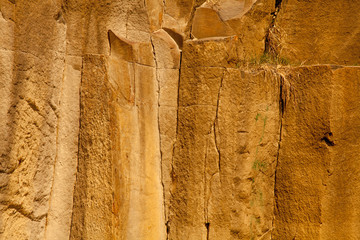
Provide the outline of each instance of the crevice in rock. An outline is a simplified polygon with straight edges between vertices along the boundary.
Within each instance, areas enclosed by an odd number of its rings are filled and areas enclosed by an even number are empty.
[[[206,240],[209,240],[210,224],[209,222],[206,222],[205,225],[207,232],[206,236]]]
[[[279,54],[278,45],[280,44],[276,42],[279,41],[280,36],[279,30],[275,27],[275,23],[278,15],[281,9],[282,4],[282,0],[276,0],[275,5],[275,11],[271,13],[272,17],[272,19],[265,37],[265,43],[264,54],[268,54],[274,58],[277,58]]]
[[[208,190],[207,192],[208,184],[206,171],[207,165],[208,151],[209,139],[207,139],[205,149],[205,153],[203,169],[203,173],[204,191],[204,196],[203,194],[204,202],[204,218],[207,223],[208,219]],[[212,127],[209,131],[209,135],[211,134],[211,130],[214,130]]]
[[[215,145],[218,155],[218,165],[219,175],[221,171],[221,153],[219,148],[217,139],[218,139],[217,133],[218,129],[217,130],[218,113],[219,109],[220,99],[221,90],[223,85],[223,81],[225,74],[225,69],[221,78],[220,83],[217,100],[216,111],[216,113],[213,125],[214,131],[214,135]]]
[[[221,156],[220,149],[218,145],[218,140],[217,131],[219,131],[217,128],[219,106],[220,102],[220,98],[221,90],[223,85],[223,81],[225,74],[226,69],[225,67],[222,75],[220,81],[217,99],[215,117],[213,122],[212,127],[209,131],[209,136],[213,130],[213,134],[214,135],[209,137],[214,137],[214,143],[218,157],[218,171],[214,173],[210,176],[209,180],[207,182],[207,174],[206,170],[207,166],[208,141],[207,141],[205,150],[204,171],[204,218],[206,222],[205,225],[207,228],[207,240],[209,236],[209,225],[210,225],[208,217],[208,210],[209,200],[211,196],[211,183],[213,176],[217,173],[219,174],[220,184],[221,182]],[[210,188],[209,193],[208,195],[208,187]]]
[[[169,227],[169,222],[167,218],[166,209],[166,197],[164,181],[163,170],[163,159],[161,145],[162,139],[161,141],[160,121],[160,82],[159,80],[157,70],[158,72],[158,65],[157,61],[155,48],[152,37],[150,37],[150,40],[152,48],[153,56],[155,64],[156,76],[155,75],[157,82],[157,92],[158,90],[157,99],[158,104],[157,117],[157,124],[159,137],[159,141],[160,161],[160,179],[162,188],[163,198],[163,211],[165,224],[166,234],[166,239],[168,239]]]
[[[277,8],[281,6],[282,2],[282,0],[276,0],[275,4],[275,8]]]
[[[170,231],[170,226],[169,221],[166,221],[165,226],[166,224],[166,240],[170,239],[168,238]]]
[[[181,76],[182,58],[182,52],[180,52],[179,67],[178,85],[177,88],[177,103],[176,124],[175,141],[173,144],[172,149],[171,164],[171,168],[170,172],[171,180],[173,180],[173,168],[174,164],[175,146],[176,146],[179,129],[179,117],[180,95],[180,86]],[[170,227],[170,219],[168,219],[168,221],[166,223],[167,229],[167,233],[166,240],[170,239],[169,238],[171,228]]]
[[[80,169],[80,157],[81,139],[81,132],[82,108],[83,108],[81,103],[82,99],[82,95],[81,95],[83,83],[83,63],[84,61],[82,57],[82,63],[80,72],[81,74],[80,78],[79,91],[79,115],[80,113],[79,120],[79,124],[78,139],[77,158],[77,163],[76,178],[74,186],[73,195],[73,200],[72,213],[71,215],[69,239],[73,239],[72,237],[75,226],[74,221],[74,211],[77,206],[76,205],[76,195],[77,184],[79,184],[79,179],[78,177]]]
[[[209,131],[209,138],[207,138],[205,150],[204,165],[203,175],[204,187],[204,219],[206,224],[209,220],[208,217],[208,213],[209,201],[211,197],[211,182],[213,177],[217,172],[213,174],[207,180],[207,173],[208,159],[209,143],[212,139],[211,138],[211,133],[215,131],[214,129],[214,125],[212,125]]]
[[[218,154],[218,170],[220,174],[221,171],[221,156],[217,141],[216,138],[217,140],[216,128],[217,114],[214,122],[214,134],[215,144],[216,150]]]
[[[176,128],[175,137],[175,141],[172,147],[172,151],[171,166],[171,179],[173,179],[173,170],[174,162],[175,148],[177,141],[179,129],[179,115],[180,97],[180,89],[181,77],[182,59],[182,52],[180,52],[179,67],[178,85],[177,94],[177,105]],[[170,229],[171,231],[170,224],[170,218],[168,221],[168,226],[169,226],[166,239],[167,240],[169,239]]]
[[[275,229],[275,212],[277,208],[277,191],[276,193],[277,172],[279,157],[281,144],[282,138],[283,118],[285,110],[286,104],[286,96],[285,91],[286,93],[285,84],[285,80],[283,76],[280,76],[279,83],[279,114],[280,120],[279,125],[279,134],[278,147],[274,172],[274,204],[273,208],[274,208],[272,224],[271,233],[270,239],[272,239],[273,230]]]
[[[111,45],[112,42],[112,38],[111,40],[112,36],[110,35],[116,35],[110,30],[108,30],[108,34],[107,34],[109,46],[109,55],[111,55],[111,47],[112,43]]]
[[[332,132],[329,132],[325,133],[323,138],[321,138],[321,141],[323,141],[329,146],[334,146],[335,144],[333,140],[332,141],[332,136],[333,136]]]
[[[279,102],[280,114],[280,118],[281,122],[280,122],[282,125],[282,118],[285,110],[286,104],[286,97],[284,93],[285,89],[284,88],[284,79],[281,75],[280,78],[280,95]],[[281,139],[281,134],[280,136],[280,141]],[[281,131],[281,128],[280,129]]]

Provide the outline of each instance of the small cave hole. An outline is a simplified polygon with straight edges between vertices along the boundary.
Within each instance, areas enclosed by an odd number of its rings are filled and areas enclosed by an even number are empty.
[[[322,136],[321,141],[323,141],[329,146],[334,146],[335,144],[333,140],[332,141],[333,134],[332,132],[328,132],[326,133],[325,133],[323,137]]]

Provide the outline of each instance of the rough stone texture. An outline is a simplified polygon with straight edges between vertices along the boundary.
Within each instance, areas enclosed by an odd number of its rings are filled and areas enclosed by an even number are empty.
[[[319,0],[309,1],[288,0],[281,3],[281,9],[275,23],[275,30],[278,34],[274,36],[274,41],[279,41],[278,51],[283,56],[297,63],[315,64],[324,63],[350,65],[359,64],[360,60],[359,47],[360,49],[360,31],[358,27],[360,22],[359,9],[359,2],[350,0],[342,1]]]
[[[79,239],[83,238],[88,239],[112,239],[112,186],[111,144],[109,137],[110,133],[110,110],[108,106],[111,97],[108,84],[104,57],[98,56],[85,56],[83,60],[81,92],[79,146],[78,169],[74,197],[74,209],[72,222],[71,235],[70,239]]]
[[[247,239],[270,236],[273,215],[274,175],[278,147],[280,126],[279,103],[279,95],[280,87],[279,77],[270,71],[259,69],[253,71],[230,68],[212,67],[200,67],[188,68],[184,67],[182,71],[180,82],[179,117],[178,136],[174,154],[172,192],[170,220],[170,239]]]
[[[68,234],[70,229],[73,204],[73,200],[74,184],[76,179],[77,167],[78,145],[79,117],[80,115],[79,90],[81,78],[82,59],[79,57],[68,56],[65,60],[65,66],[61,91],[61,99],[58,119],[57,142],[58,147],[54,169],[54,177],[47,222],[46,238],[51,239],[64,239],[68,238]]]
[[[214,9],[203,7],[197,9],[195,13],[194,20],[192,28],[192,33],[195,38],[221,37],[235,35],[234,31],[227,23],[222,21],[218,13]]]
[[[124,39],[120,39],[113,33],[109,31],[109,36],[111,52],[107,60],[104,56],[92,55],[84,58],[83,63],[81,98],[81,107],[79,167],[74,198],[74,210],[71,234],[71,239],[163,239],[165,234],[163,193],[161,185],[161,175],[160,148],[158,118],[158,85],[152,47],[150,43],[132,42]],[[139,229],[137,224],[141,224],[143,228]]]
[[[158,119],[160,140],[161,158],[161,181],[163,189],[164,211],[164,220],[166,224],[168,224],[169,218],[169,211],[171,194],[170,190],[171,186],[171,178],[170,174],[172,170],[172,162],[177,130],[177,120],[178,90],[181,55],[180,49],[178,44],[182,45],[182,42],[178,43],[165,30],[160,30],[153,33],[152,38],[152,42],[154,49],[156,64],[156,70],[158,85]]]
[[[209,181],[207,184],[209,189],[207,198],[209,202],[207,213],[210,230],[209,239],[225,239],[238,238],[242,239],[261,238],[268,238],[272,227],[274,174],[276,164],[280,126],[279,101],[280,82],[279,77],[270,71],[260,69],[254,72],[247,70],[229,69],[225,73],[218,99],[218,111],[214,127],[215,143],[219,156],[219,177],[211,181],[211,177],[214,172],[214,164],[209,161],[212,166],[207,168]]]
[[[259,57],[264,51],[267,32],[271,23],[272,19],[271,13],[274,11],[275,2],[272,0],[244,0],[240,1],[224,0],[214,0],[212,1],[208,1],[196,10],[193,21],[191,34],[195,38],[201,39],[231,36],[236,36],[242,49],[242,54],[237,58],[241,60],[244,56],[247,60]]]
[[[358,114],[359,108],[358,103],[360,99],[359,91],[360,83],[360,71],[359,67],[345,67],[333,71],[333,75],[331,79],[332,91],[330,114],[330,129],[333,134],[329,140],[334,142],[333,151],[330,144],[330,162],[327,170],[329,178],[325,182],[325,193],[322,199],[322,222],[323,224],[320,231],[321,238],[326,239],[342,238],[355,239],[360,237],[358,230],[359,226],[359,189],[358,179],[360,174],[357,167],[359,155],[359,128],[360,124]]]
[[[68,94],[63,98],[62,91],[68,87],[63,79],[65,56],[65,25],[55,21],[53,17],[60,8],[60,4],[45,2],[40,5],[33,1],[19,1],[15,7],[15,2],[1,1],[1,31],[5,31],[1,36],[1,99],[1,131],[0,164],[1,183],[0,204],[1,209],[0,234],[2,239],[45,239],[47,223],[54,223],[48,213],[52,212],[52,216],[57,215],[51,210],[57,205],[52,200],[52,194],[58,191],[53,188],[54,177],[57,172],[56,166],[58,161],[67,161],[65,154],[77,155],[77,149],[66,149],[67,144],[76,146],[77,136],[76,129],[79,116],[77,99],[78,94],[71,100],[74,107],[71,119],[76,121],[65,127],[67,117],[65,112],[67,99],[72,98],[72,94]],[[64,198],[65,202],[72,199],[71,187],[71,177],[64,188],[70,186],[70,190]],[[66,213],[61,220],[67,222],[68,229],[71,215]],[[76,166],[72,165],[69,171],[76,172]],[[65,132],[70,136],[65,143],[64,138]],[[59,152],[64,153],[60,158]],[[66,129],[72,125],[71,130]]]
[[[161,239],[165,240],[260,239],[358,239],[360,214],[359,155],[360,103],[359,32],[359,5],[356,1],[240,0],[66,0],[0,0],[0,239],[12,240],[63,239]]]
[[[359,118],[355,117],[358,107],[356,103],[359,99],[359,67],[346,67],[315,66],[311,67],[301,67],[290,70],[284,78],[291,84],[290,96],[286,102],[286,107],[284,112],[280,151],[276,176],[276,206],[274,239],[290,239],[294,238],[305,239],[354,239],[359,238],[358,223],[355,219],[359,217],[357,210],[359,202],[358,184],[352,181],[358,178],[360,172],[353,166],[358,160],[358,136]],[[347,209],[351,206],[351,210]]]

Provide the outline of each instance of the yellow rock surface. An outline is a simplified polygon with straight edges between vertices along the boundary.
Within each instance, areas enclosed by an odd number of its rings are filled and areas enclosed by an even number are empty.
[[[360,56],[359,52],[360,44],[360,33],[358,27],[360,23],[360,17],[358,13],[360,9],[358,1],[329,1],[325,0],[305,1],[289,0],[283,2],[274,26],[280,33],[274,38],[279,38],[280,44],[278,49],[280,53],[291,61],[299,63],[303,62],[306,64],[321,64],[326,63],[331,64],[354,65],[358,65],[360,61]]]
[[[359,194],[357,190],[359,185],[352,180],[357,178],[359,172],[352,164],[356,164],[358,157],[358,132],[359,120],[356,116],[358,108],[356,103],[359,99],[359,67],[334,67],[326,66],[299,67],[291,70],[283,77],[290,85],[290,95],[287,99],[282,122],[282,132],[275,186],[276,196],[275,226],[274,237],[278,239],[289,239],[293,238],[306,239],[359,239],[358,222],[354,220],[358,214]]]
[[[230,239],[270,240],[280,239],[359,239],[360,200],[359,171],[360,88],[359,5],[357,1],[237,0],[66,0],[0,0],[0,239],[9,240],[119,239],[124,240],[207,240]]]

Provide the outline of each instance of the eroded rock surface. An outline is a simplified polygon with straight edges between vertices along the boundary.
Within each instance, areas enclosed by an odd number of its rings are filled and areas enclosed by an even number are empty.
[[[266,239],[359,239],[359,176],[360,82],[359,19],[359,3],[352,1],[199,0],[94,1],[76,0],[61,1],[0,0],[0,239],[12,240],[59,239],[161,239],[165,240]]]
[[[312,66],[295,68],[290,70],[284,78],[291,84],[291,95],[287,100],[282,123],[282,139],[279,154],[275,188],[276,194],[275,228],[274,235],[276,239],[288,238],[311,239],[355,239],[359,237],[358,228],[358,222],[353,220],[357,216],[358,192],[358,184],[354,182],[352,176],[358,176],[359,171],[352,164],[357,162],[358,148],[358,134],[359,118],[355,117],[358,108],[354,101],[359,101],[359,81],[360,67],[352,67]],[[351,206],[351,210],[347,209]]]
[[[359,12],[359,4],[355,1],[343,1],[345,2],[323,0],[307,1],[288,0],[283,2],[274,26],[275,30],[278,34],[274,35],[274,41],[280,41],[278,48],[279,53],[288,58],[293,62],[309,64],[322,64],[326,63],[331,64],[354,65],[358,65],[360,60],[359,49],[359,45],[360,31],[358,27],[360,19]]]

